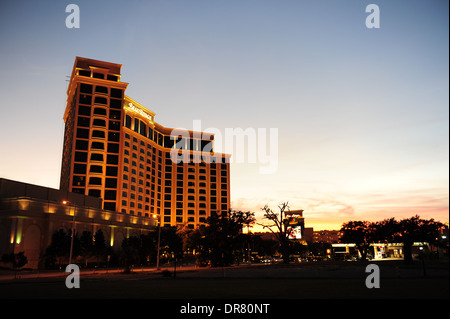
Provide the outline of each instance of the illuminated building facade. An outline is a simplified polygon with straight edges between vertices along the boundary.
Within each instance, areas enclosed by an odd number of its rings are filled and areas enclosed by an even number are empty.
[[[31,184],[0,178],[0,257],[6,253],[15,253],[24,252],[28,260],[26,267],[35,269],[44,267],[46,249],[51,243],[53,234],[57,231],[62,229],[67,233],[71,232],[72,226],[80,236],[85,231],[95,234],[98,230],[102,231],[108,244],[117,252],[120,250],[122,240],[131,236],[138,236],[156,230],[156,225],[153,219],[145,217],[113,212],[102,209],[102,198],[88,196]]]
[[[129,83],[120,82],[121,65],[107,62],[77,57],[75,61],[67,92],[67,105],[64,115],[65,131],[61,174],[60,189],[76,193],[102,198],[104,210],[156,219],[164,226],[173,226],[186,223],[190,229],[204,222],[212,213],[225,214],[230,207],[230,178],[229,155],[213,152],[214,135],[199,132],[176,130],[162,126],[154,121],[155,114],[124,94]]]

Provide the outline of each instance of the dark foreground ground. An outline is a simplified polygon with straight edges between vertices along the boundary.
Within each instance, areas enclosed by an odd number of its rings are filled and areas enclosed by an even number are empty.
[[[130,274],[116,273],[90,274],[81,272],[80,288],[68,289],[65,284],[66,274],[62,273],[58,276],[48,276],[42,275],[38,278],[0,279],[0,300],[26,299],[153,299],[232,299],[236,300],[269,299],[416,299],[428,298],[449,299],[449,276],[448,262],[430,262],[425,265],[425,274],[421,262],[407,267],[402,261],[385,261],[376,263],[380,270],[380,288],[367,289],[365,279],[370,274],[365,272],[368,263],[350,262],[337,262],[309,263],[294,265],[260,265],[209,269],[177,268],[176,277],[164,277],[158,271],[136,272]]]

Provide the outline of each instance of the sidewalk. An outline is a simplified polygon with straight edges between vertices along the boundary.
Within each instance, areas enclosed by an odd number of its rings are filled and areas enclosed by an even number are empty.
[[[0,282],[3,281],[15,280],[24,279],[47,278],[52,278],[65,277],[70,273],[63,271],[66,269],[64,268],[60,270],[25,270],[21,271],[7,270],[4,269],[0,270]],[[80,269],[80,276],[93,275],[98,275],[113,274],[124,273],[124,268],[122,267],[120,268],[107,268],[91,269]],[[131,273],[153,273],[160,272],[164,270],[174,271],[173,265],[162,265],[158,271],[155,266],[149,267],[139,267],[131,269]],[[199,268],[195,266],[177,266],[176,269],[177,272],[181,272],[198,270]],[[206,267],[201,269],[207,269]]]

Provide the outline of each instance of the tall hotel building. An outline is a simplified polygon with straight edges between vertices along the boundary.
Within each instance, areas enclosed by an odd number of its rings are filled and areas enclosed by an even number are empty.
[[[154,121],[155,114],[125,94],[128,83],[121,82],[121,64],[76,57],[67,92],[68,96],[66,109],[64,114],[65,128],[60,189],[76,193],[103,198],[103,209],[133,215],[158,219],[163,227],[186,224],[191,228],[203,223],[212,214],[226,214],[230,206],[230,178],[229,155],[213,152],[214,135],[191,131],[178,131],[164,127]]]

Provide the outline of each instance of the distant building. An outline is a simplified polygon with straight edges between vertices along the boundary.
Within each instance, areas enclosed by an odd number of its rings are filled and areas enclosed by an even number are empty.
[[[313,236],[314,230],[313,232],[313,227],[306,227],[304,228],[303,239],[307,242],[313,242]]]
[[[342,235],[342,232],[337,230],[322,230],[320,231],[314,231],[313,234],[313,242],[317,242],[328,243],[332,244],[335,243],[339,243],[340,239]]]

